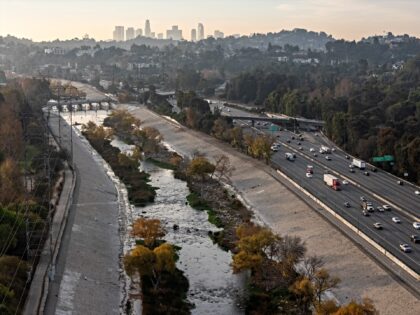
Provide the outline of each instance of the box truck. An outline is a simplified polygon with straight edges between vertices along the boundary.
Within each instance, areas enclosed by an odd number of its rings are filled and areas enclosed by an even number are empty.
[[[362,170],[366,168],[366,163],[364,161],[357,159],[353,159],[352,161],[352,165],[356,167],[357,167]]]
[[[329,186],[333,189],[337,191],[340,190],[340,184],[338,178],[330,174],[324,174],[324,183]]]

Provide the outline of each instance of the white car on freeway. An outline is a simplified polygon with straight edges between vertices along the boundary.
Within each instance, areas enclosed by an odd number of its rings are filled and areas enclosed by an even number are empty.
[[[308,172],[307,174],[306,172],[306,176],[307,178],[311,178],[314,176],[312,174]]]
[[[392,217],[392,221],[395,223],[401,223],[401,220],[397,217]]]
[[[343,185],[347,185],[350,183],[346,180],[343,180],[342,183]]]
[[[315,152],[315,149],[314,148],[310,148],[310,152]]]
[[[406,253],[410,253],[412,250],[412,248],[407,244],[400,244],[400,246],[399,246],[402,251]]]
[[[414,228],[418,230],[420,229],[420,222],[414,222],[413,225]]]
[[[382,205],[383,209],[390,211],[391,209],[392,208],[388,205],[383,205],[383,207]]]
[[[417,189],[414,193],[416,194],[414,195],[420,195],[420,191],[418,190]]]

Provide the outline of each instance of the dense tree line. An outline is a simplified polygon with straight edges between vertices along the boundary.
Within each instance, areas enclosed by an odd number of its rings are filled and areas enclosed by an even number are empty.
[[[36,264],[36,251],[42,249],[48,230],[48,220],[50,204],[53,188],[48,185],[48,172],[51,176],[51,182],[54,184],[62,167],[63,155],[55,150],[44,137],[45,129],[40,117],[42,114],[41,107],[45,105],[50,95],[49,82],[42,80],[23,79],[18,81],[10,82],[4,87],[0,88],[0,246],[1,250],[0,267],[0,314],[15,314],[21,311],[30,282],[30,275],[34,272]],[[49,159],[44,155],[49,152]]]
[[[264,111],[278,112],[293,116],[322,119],[326,121],[326,133],[336,143],[353,154],[369,161],[373,156],[394,155],[396,160],[395,165],[385,164],[381,166],[400,175],[408,171],[409,179],[419,182],[420,178],[420,135],[420,88],[420,55],[405,62],[402,69],[391,71],[387,68],[379,69],[364,60],[349,64],[347,68],[340,66],[295,66],[275,68],[270,71],[260,70],[244,73],[234,78],[227,86],[226,98],[261,104]]]

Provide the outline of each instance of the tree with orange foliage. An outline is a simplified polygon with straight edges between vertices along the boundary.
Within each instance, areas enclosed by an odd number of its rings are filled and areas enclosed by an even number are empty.
[[[366,298],[364,298],[362,302],[363,303],[357,303],[356,301],[352,301],[346,305],[345,305],[341,307],[334,313],[331,314],[336,315],[378,315],[379,313],[377,309],[375,307],[370,299]]]
[[[172,245],[167,243],[165,243],[153,249],[138,244],[133,250],[124,257],[124,265],[127,273],[131,276],[137,273],[141,276],[148,276],[152,283],[154,290],[158,290],[163,272],[173,273],[176,269],[175,260],[175,251]]]
[[[157,219],[153,219],[139,218],[134,222],[133,227],[131,234],[135,237],[139,237],[144,239],[144,243],[147,247],[152,248],[156,245],[158,239],[162,237],[166,234],[165,229],[161,226],[161,222]]]

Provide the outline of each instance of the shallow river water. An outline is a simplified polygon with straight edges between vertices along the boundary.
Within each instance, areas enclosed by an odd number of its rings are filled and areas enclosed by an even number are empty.
[[[169,242],[181,247],[177,267],[184,272],[189,281],[190,287],[188,294],[189,300],[196,305],[192,312],[194,314],[244,314],[239,305],[243,295],[244,279],[242,275],[233,275],[231,265],[231,253],[221,250],[208,236],[208,231],[218,231],[217,227],[208,222],[206,212],[193,209],[186,202],[186,197],[190,192],[185,182],[174,178],[173,171],[160,168],[151,163],[143,162],[141,168],[150,174],[151,185],[158,188],[155,202],[145,207],[135,208],[133,212],[134,219],[140,216],[159,219],[165,227],[167,234],[165,239]],[[112,144],[127,152],[131,147],[115,139]],[[175,224],[178,228],[174,229]]]
[[[177,267],[184,272],[189,281],[188,298],[195,306],[191,314],[212,314],[216,315],[233,314],[242,314],[245,312],[240,308],[246,279],[241,275],[233,275],[231,265],[231,253],[224,251],[213,242],[208,235],[208,231],[218,231],[217,227],[208,222],[206,212],[193,209],[186,202],[186,197],[190,192],[185,182],[174,178],[173,171],[160,168],[150,163],[142,162],[141,168],[150,174],[151,185],[158,188],[155,202],[145,207],[131,209],[133,220],[140,216],[160,219],[167,232],[165,240],[180,247],[179,256]],[[105,111],[89,111],[75,113],[72,118],[73,123],[85,124],[90,121],[101,124],[109,112]],[[132,147],[115,138],[111,143],[124,152],[130,151]],[[64,114],[63,118],[69,122],[69,114]],[[174,229],[175,224],[178,228]]]

